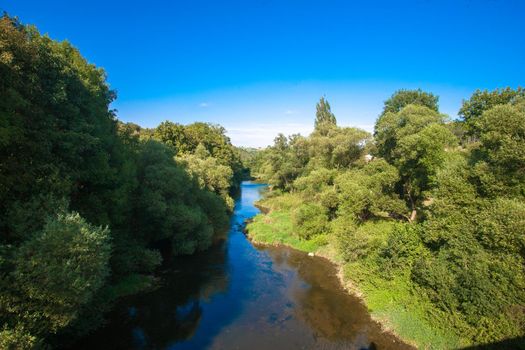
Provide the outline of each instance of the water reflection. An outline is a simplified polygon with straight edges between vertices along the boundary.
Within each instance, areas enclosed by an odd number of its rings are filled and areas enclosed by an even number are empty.
[[[324,344],[324,347],[362,349],[406,349],[411,348],[382,332],[380,325],[372,321],[366,308],[357,297],[349,295],[340,285],[335,266],[325,259],[317,257],[313,258],[304,253],[293,250],[276,247],[262,247],[261,250],[266,251],[276,264],[274,268],[282,273],[288,270],[296,271],[297,275],[288,286],[290,298],[295,301],[294,316],[307,324],[312,332],[317,344]]]
[[[161,274],[161,286],[153,291],[143,294],[126,298],[119,303],[108,317],[109,323],[103,328],[74,345],[73,349],[162,349],[178,342],[193,338],[201,322],[204,309],[203,305],[210,302],[214,295],[228,292],[228,265],[226,243],[219,243],[206,252],[190,257],[174,259],[164,270]]]
[[[237,201],[231,221],[231,228],[226,240],[218,243],[208,251],[193,256],[174,259],[161,275],[162,286],[154,291],[123,300],[108,317],[109,321],[106,326],[73,347],[79,349],[273,349],[337,348],[346,349],[404,349],[408,347],[392,337],[382,333],[378,325],[371,321],[366,310],[359,300],[346,294],[339,285],[334,267],[328,261],[285,248],[255,248],[246,238],[242,232],[245,220],[254,216],[259,211],[253,204],[267,187],[250,183],[243,183],[241,196]]]

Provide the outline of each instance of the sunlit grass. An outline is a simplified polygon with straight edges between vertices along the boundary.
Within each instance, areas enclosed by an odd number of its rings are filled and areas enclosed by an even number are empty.
[[[429,315],[437,311],[431,303],[426,301],[409,288],[408,276],[398,276],[389,281],[378,277],[372,266],[368,266],[364,263],[346,263],[343,268],[345,280],[356,286],[362,294],[364,301],[374,318],[381,321],[384,326],[405,340],[420,348],[427,349],[452,349],[460,347],[466,343],[453,332],[443,319],[429,318]]]
[[[291,215],[289,211],[273,211],[268,214],[260,214],[255,217],[252,222],[248,224],[247,231],[251,240],[256,243],[264,244],[277,245],[281,244],[289,246],[295,249],[307,252],[315,252],[322,246],[326,244],[326,235],[319,235],[309,240],[301,240],[293,234],[293,225],[291,219]]]
[[[246,229],[251,240],[256,243],[274,245],[283,244],[291,247],[295,249],[307,252],[315,252],[321,247],[327,244],[327,236],[323,234],[318,235],[309,240],[303,240],[294,234],[294,226],[292,221],[291,210],[299,199],[292,195],[283,196],[270,198],[259,202],[259,205],[270,210],[269,214],[260,214],[254,217],[252,222],[248,224]]]

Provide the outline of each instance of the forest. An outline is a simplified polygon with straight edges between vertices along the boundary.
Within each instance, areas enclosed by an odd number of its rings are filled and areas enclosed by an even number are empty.
[[[317,105],[314,131],[309,137],[277,135],[273,146],[253,154],[248,161],[255,175],[271,185],[272,190],[259,205],[268,209],[269,214],[257,216],[247,229],[253,240],[264,243],[280,243],[311,252],[317,251],[342,265],[346,280],[364,294],[368,307],[405,339],[410,339],[421,347],[452,348],[471,345],[492,343],[505,339],[523,339],[525,322],[525,90],[507,88],[491,91],[476,91],[462,104],[457,121],[439,112],[438,96],[419,90],[399,90],[384,102],[383,110],[376,120],[373,135],[357,128],[339,127],[328,102],[323,96]]]
[[[423,348],[456,348],[520,338],[525,337],[525,88],[510,88],[476,91],[462,104],[457,121],[440,112],[438,95],[421,90],[398,90],[385,102],[372,133],[357,128],[340,126],[325,96],[316,105],[315,128],[310,136],[278,134],[273,145],[263,149],[234,147],[222,126],[200,122],[185,125],[166,120],[153,129],[118,120],[111,106],[117,93],[109,87],[105,71],[88,62],[68,41],[59,42],[5,14],[0,23],[0,349],[62,348],[104,324],[104,316],[119,299],[154,288],[157,268],[174,257],[205,251],[226,233],[242,179],[251,178],[271,186],[259,207],[266,209],[247,225],[247,234],[254,242],[285,245],[329,258],[343,268],[343,280],[362,296],[370,312],[402,338]]]
[[[56,42],[38,32],[35,27],[22,25],[17,19],[4,15],[0,20],[0,321],[0,349],[41,348],[60,345],[87,333],[103,323],[103,315],[118,298],[145,290],[155,283],[154,272],[164,259],[205,250],[227,227],[235,193],[244,174],[239,152],[231,143],[221,126],[202,123],[187,125],[165,122],[152,130],[118,121],[109,106],[117,96],[107,85],[105,71],[88,63],[69,42]]]

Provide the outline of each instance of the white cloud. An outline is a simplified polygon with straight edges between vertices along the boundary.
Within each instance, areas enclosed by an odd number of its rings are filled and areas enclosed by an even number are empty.
[[[296,111],[292,110],[286,110],[285,113],[287,115],[291,115],[296,113]]]
[[[204,108],[209,107],[209,103],[205,102],[203,102],[199,104],[199,107]]]

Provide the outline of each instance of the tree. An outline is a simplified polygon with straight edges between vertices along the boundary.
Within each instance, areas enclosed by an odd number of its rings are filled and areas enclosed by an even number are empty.
[[[512,105],[507,103],[506,105],[497,105],[480,116],[476,122],[478,128],[479,146],[476,150],[475,155],[477,159],[476,170],[484,193],[491,196],[517,196],[523,198],[525,194],[525,104]]]
[[[519,99],[525,97],[525,89],[520,87],[514,90],[509,87],[502,89],[496,89],[492,91],[484,90],[476,90],[468,100],[464,100],[461,108],[457,114],[463,119],[472,135],[476,136],[482,127],[477,125],[479,119],[483,113],[498,105],[502,105],[510,103],[513,103]]]
[[[380,117],[376,123],[375,130],[375,137],[378,155],[382,157],[397,168],[401,177],[402,194],[407,201],[412,211],[410,218],[412,222],[416,217],[417,209],[424,197],[424,192],[431,188],[435,174],[444,161],[445,149],[454,145],[457,141],[453,134],[444,125],[444,116],[425,106],[409,105],[396,113],[388,112]]]
[[[315,130],[324,136],[328,131],[329,129],[336,126],[336,120],[335,115],[331,112],[331,108],[329,102],[322,96],[320,100],[316,105],[316,109]]]
[[[439,97],[434,95],[430,93],[425,92],[420,89],[414,90],[410,90],[402,89],[395,92],[389,99],[384,102],[384,106],[383,111],[380,116],[382,116],[389,112],[393,113],[397,113],[407,106],[411,104],[415,105],[424,106],[434,111],[438,112],[438,105]]]
[[[400,217],[406,215],[406,206],[395,191],[395,187],[400,178],[397,169],[382,159],[378,159],[366,164],[363,168],[345,172],[335,179],[335,183],[336,191],[339,199],[338,216],[347,216],[352,218],[357,222],[363,222],[374,217]]]
[[[47,346],[50,335],[59,333],[68,339],[99,325],[106,307],[119,296],[140,291],[151,284],[150,274],[161,261],[161,253],[187,254],[209,247],[213,234],[228,224],[225,201],[207,188],[203,188],[174,159],[175,152],[199,152],[197,140],[201,140],[217,162],[207,167],[220,173],[211,175],[214,190],[224,193],[223,174],[241,174],[242,167],[238,155],[221,127],[204,124],[187,127],[167,122],[155,130],[118,122],[109,106],[116,94],[108,88],[105,71],[87,62],[71,44],[52,40],[39,34],[36,28],[23,25],[5,14],[0,20],[0,228],[0,324],[0,347],[23,346]],[[238,184],[240,176],[230,183]]]
[[[273,187],[281,189],[290,190],[294,181],[304,169],[304,165],[302,162],[302,157],[297,157],[295,152],[297,149],[295,146],[302,143],[302,137],[294,136],[288,138],[282,134],[279,134],[274,140],[274,145],[270,147],[265,155],[264,163],[261,168],[262,175]]]
[[[170,147],[174,150],[176,154],[183,154],[191,151],[192,147],[189,143],[189,139],[186,135],[185,127],[181,124],[175,123],[169,121],[165,121],[155,128],[153,133],[153,137],[158,140]]]
[[[231,211],[233,210],[234,200],[229,196],[229,191],[232,185],[233,179],[233,172],[231,168],[227,166],[219,164],[216,158],[212,158],[201,143],[197,148],[194,155],[188,154],[176,158],[179,163],[184,166],[192,177],[196,178],[201,189],[206,189],[220,196],[224,201],[227,208]]]
[[[203,198],[212,201],[211,197],[203,197],[197,181],[190,178],[184,168],[178,165],[175,161],[173,151],[168,147],[151,139],[144,144],[138,163],[138,169],[139,189],[136,195],[135,224],[136,237],[147,245],[165,243],[171,245],[175,254],[191,254],[198,250],[202,250],[210,246],[214,230],[222,228],[226,220],[226,207],[216,208],[219,213],[209,213],[205,210],[206,206],[202,203]],[[213,215],[220,215],[225,219],[218,223],[211,219]],[[217,196],[216,200],[220,200]]]
[[[325,233],[329,227],[328,220],[329,220],[328,216],[327,209],[318,204],[309,203],[307,204],[303,204],[294,210],[293,215],[293,223],[299,228],[297,231],[299,237],[303,239],[310,239],[317,235]]]
[[[78,213],[62,214],[48,220],[42,231],[35,234],[14,252],[13,262],[16,267],[7,277],[3,277],[2,285],[8,285],[8,290],[4,289],[0,307],[2,315],[2,321],[14,328],[21,327],[34,336],[45,337],[49,331],[55,333],[72,323],[78,316],[81,308],[89,304],[95,294],[103,287],[110,272],[109,261],[111,248],[109,230],[105,228],[96,227],[89,224]]]
[[[353,163],[360,159],[364,154],[365,147],[370,140],[370,134],[363,130],[356,128],[349,127],[345,128],[335,127],[329,129],[326,134],[322,134],[314,132],[308,139],[309,158],[309,169],[315,169],[320,167],[331,168],[347,168],[351,167]]]

